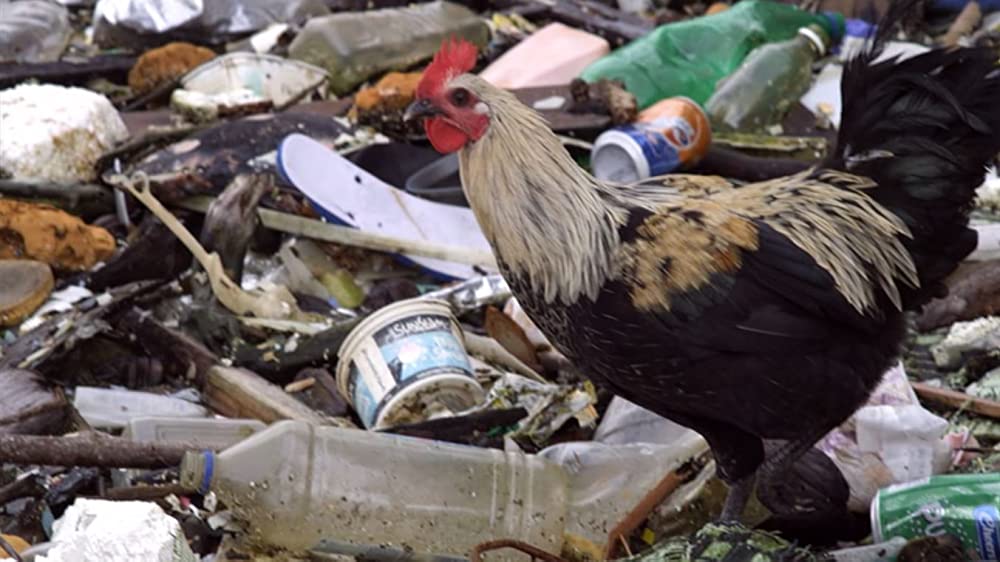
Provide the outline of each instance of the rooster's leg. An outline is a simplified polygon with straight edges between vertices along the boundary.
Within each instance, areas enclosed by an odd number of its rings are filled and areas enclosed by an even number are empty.
[[[829,430],[815,432],[807,437],[787,442],[769,455],[758,471],[758,477],[761,483],[761,487],[758,491],[758,496],[765,505],[772,503],[778,498],[769,498],[768,495],[775,493],[775,487],[763,485],[766,483],[781,484],[774,480],[784,478],[796,462],[812,448]]]
[[[825,429],[809,435],[807,437],[789,441],[775,450],[761,465],[760,470],[762,475],[774,475],[783,470],[788,468],[807,452],[824,436],[830,431]]]
[[[730,485],[728,493],[719,520],[723,522],[738,522],[748,502],[753,491],[756,478],[756,473],[752,473]]]
[[[760,438],[729,423],[701,418],[683,418],[676,420],[701,434],[709,444],[716,463],[718,476],[730,487],[720,519],[724,521],[738,521],[754,489],[756,473],[764,458],[764,447]]]

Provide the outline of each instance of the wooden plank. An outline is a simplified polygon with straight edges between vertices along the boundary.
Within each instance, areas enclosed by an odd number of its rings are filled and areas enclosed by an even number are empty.
[[[296,420],[318,425],[329,425],[331,420],[320,415],[288,394],[284,390],[251,371],[244,369],[228,367],[219,365],[210,369],[202,392],[206,404],[215,411],[228,417],[257,419],[267,423],[288,419]]]

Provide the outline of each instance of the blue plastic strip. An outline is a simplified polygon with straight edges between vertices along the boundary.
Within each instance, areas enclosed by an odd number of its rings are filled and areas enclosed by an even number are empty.
[[[214,473],[214,460],[215,454],[213,451],[207,450],[202,453],[205,461],[202,481],[199,487],[198,492],[203,495],[210,493],[210,486]]]

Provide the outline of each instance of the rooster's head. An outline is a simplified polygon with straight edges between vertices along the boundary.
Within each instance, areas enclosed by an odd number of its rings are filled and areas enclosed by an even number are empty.
[[[490,109],[474,90],[457,78],[471,71],[475,64],[477,53],[476,46],[467,41],[453,39],[444,43],[424,72],[416,92],[416,99],[407,109],[404,119],[422,118],[426,133],[433,146],[441,153],[455,152],[469,143],[479,140],[488,130]]]

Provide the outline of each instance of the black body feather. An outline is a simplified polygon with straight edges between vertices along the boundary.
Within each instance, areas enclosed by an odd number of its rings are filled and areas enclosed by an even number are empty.
[[[1000,151],[1000,72],[995,51],[985,48],[938,49],[901,61],[894,58],[876,63],[897,22],[914,4],[913,0],[894,4],[881,23],[871,47],[847,63],[841,87],[844,104],[836,148],[824,166],[871,178],[877,185],[870,195],[902,219],[911,231],[912,239],[903,241],[914,260],[920,280],[920,287],[902,291],[905,308],[915,309],[945,292],[943,281],[977,245],[976,232],[968,227],[968,216],[973,205],[976,188],[982,184],[985,169]]]

